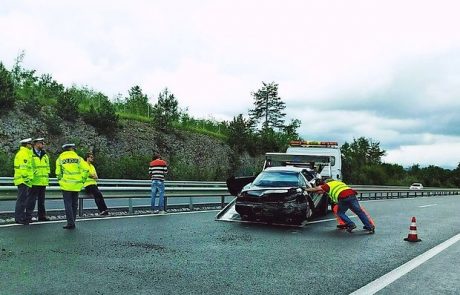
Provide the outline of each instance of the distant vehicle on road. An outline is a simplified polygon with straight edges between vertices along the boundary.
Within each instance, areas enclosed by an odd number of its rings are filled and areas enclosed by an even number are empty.
[[[418,190],[423,189],[423,185],[420,183],[413,183],[409,188],[409,189],[414,190]]]
[[[235,209],[239,214],[243,220],[254,221],[277,222],[292,224],[299,224],[314,215],[323,215],[327,214],[328,206],[328,199],[326,194],[310,194],[304,190],[311,187],[315,176],[309,169],[305,168],[288,166],[284,167],[270,167],[265,169],[256,178],[230,179],[226,181],[230,192],[236,193],[236,200]]]

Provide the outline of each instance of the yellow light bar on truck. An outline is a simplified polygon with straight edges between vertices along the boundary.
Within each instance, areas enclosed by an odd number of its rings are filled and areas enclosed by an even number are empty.
[[[289,145],[295,147],[293,146],[308,147],[327,147],[338,146],[338,142],[328,141],[305,141],[297,140],[295,141],[290,141]]]

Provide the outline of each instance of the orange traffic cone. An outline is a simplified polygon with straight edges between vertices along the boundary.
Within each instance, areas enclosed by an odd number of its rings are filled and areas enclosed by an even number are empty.
[[[412,221],[410,226],[410,230],[407,238],[403,239],[406,241],[413,242],[418,242],[422,240],[417,237],[416,220],[416,218],[414,217],[412,217]]]

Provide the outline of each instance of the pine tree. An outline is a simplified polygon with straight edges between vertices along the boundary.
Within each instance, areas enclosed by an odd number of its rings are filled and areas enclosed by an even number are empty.
[[[174,95],[175,94],[170,93],[166,87],[159,95],[157,103],[153,106],[153,123],[155,127],[159,129],[164,131],[168,131],[172,128],[173,122],[177,122],[180,116],[178,108],[178,102]]]
[[[278,95],[278,86],[275,82],[267,83],[263,82],[263,87],[256,92],[253,92],[252,95],[254,99],[255,109],[249,110],[249,114],[252,124],[257,125],[262,119],[262,130],[266,130],[276,128],[282,129],[284,126],[284,118],[286,114],[282,112],[285,108],[285,104]]]

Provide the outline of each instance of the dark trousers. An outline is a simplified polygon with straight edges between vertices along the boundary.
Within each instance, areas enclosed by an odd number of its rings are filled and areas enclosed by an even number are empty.
[[[29,192],[29,187],[24,184],[20,184],[16,187],[18,187],[18,191],[15,209],[15,221],[18,222],[22,222],[26,220],[26,210]]]
[[[106,211],[108,209],[105,202],[102,194],[98,188],[97,185],[89,185],[85,187],[85,189],[86,193],[93,196],[96,204],[99,211],[100,212]]]
[[[30,188],[29,193],[27,204],[26,215],[28,219],[31,219],[33,211],[34,211],[36,202],[37,202],[38,212],[38,219],[42,219],[46,218],[45,201],[45,196],[46,186],[32,186],[32,188]]]
[[[66,216],[68,226],[74,226],[77,214],[78,204],[78,196],[79,192],[71,191],[62,191]]]

